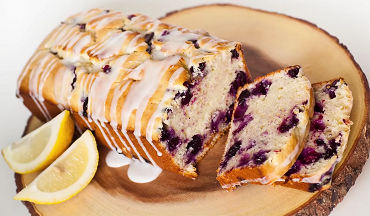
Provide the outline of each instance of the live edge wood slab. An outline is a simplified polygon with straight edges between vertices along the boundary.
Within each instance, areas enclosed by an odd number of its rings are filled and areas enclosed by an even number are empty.
[[[332,79],[338,77],[344,77],[353,93],[354,99],[354,104],[351,116],[353,122],[347,150],[345,152],[343,161],[337,165],[331,188],[322,192],[310,193],[282,187],[250,185],[240,187],[231,193],[222,190],[215,178],[217,165],[222,153],[225,137],[221,139],[198,166],[199,178],[193,180],[165,171],[155,181],[145,184],[137,184],[128,180],[127,173],[127,167],[117,168],[108,168],[104,161],[108,150],[100,146],[100,161],[98,170],[92,182],[80,193],[71,199],[63,203],[55,205],[37,205],[24,201],[31,215],[87,215],[91,216],[96,215],[328,215],[336,205],[340,202],[354,183],[368,158],[370,149],[369,90],[367,79],[346,47],[339,40],[313,24],[287,16],[233,5],[206,5],[187,9],[170,13],[161,19],[165,22],[176,24],[191,29],[201,28],[220,38],[242,42],[248,67],[254,78],[284,67],[297,64],[301,65],[312,83]],[[38,174],[21,175],[15,174],[17,192],[33,180]],[[34,117],[30,117],[25,133],[28,133],[42,124]]]

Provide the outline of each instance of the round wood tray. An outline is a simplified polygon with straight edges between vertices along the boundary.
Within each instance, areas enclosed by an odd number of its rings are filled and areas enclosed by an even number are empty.
[[[343,161],[337,165],[334,176],[332,186],[329,190],[318,193],[310,193],[283,187],[249,185],[240,187],[232,192],[227,192],[221,188],[216,180],[216,173],[217,165],[222,153],[225,137],[221,139],[198,166],[199,178],[193,180],[165,171],[153,182],[144,184],[137,184],[128,180],[127,173],[127,167],[117,168],[108,168],[104,161],[108,150],[100,146],[100,161],[97,173],[92,182],[80,193],[71,199],[63,203],[54,205],[36,205],[28,202],[24,202],[32,215],[91,215],[245,215],[328,215],[333,208],[341,201],[360,173],[369,155],[370,145],[370,138],[368,113],[369,109],[369,87],[365,76],[345,46],[339,43],[338,39],[308,22],[283,15],[232,5],[208,5],[173,12],[162,18],[163,21],[192,29],[202,28],[223,39],[233,40],[242,42],[246,61],[254,78],[284,67],[297,64],[302,66],[311,82],[317,82],[332,79],[338,77],[344,77],[353,93],[354,99],[354,104],[351,116],[353,122],[347,150],[345,152]],[[33,180],[37,174],[20,175],[15,173],[17,192]],[[26,128],[26,134],[42,124],[35,117],[31,117]]]

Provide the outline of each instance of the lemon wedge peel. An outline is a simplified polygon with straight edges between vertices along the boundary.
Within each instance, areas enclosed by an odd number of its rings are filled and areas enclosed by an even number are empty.
[[[57,204],[65,201],[73,197],[86,187],[92,180],[96,172],[98,166],[99,156],[95,139],[92,133],[88,130],[78,139],[56,160],[46,169],[35,178],[33,182],[17,194],[13,199],[32,202],[36,204]],[[55,184],[64,183],[63,180],[69,181],[74,176],[62,175],[62,178],[60,174],[61,173],[69,174],[70,170],[66,169],[65,165],[71,162],[68,157],[80,149],[86,147],[88,151],[88,161],[82,161],[86,164],[85,169],[80,177],[76,181],[69,185],[68,184],[62,189],[55,191]],[[53,182],[53,185],[42,185],[40,191],[40,182],[46,182]],[[49,179],[54,177],[56,179]],[[59,184],[58,187],[62,187]]]
[[[27,174],[43,170],[59,157],[69,146],[71,144],[75,128],[74,122],[69,111],[65,110],[50,121],[23,137],[18,141],[7,147],[2,150],[2,154],[9,167],[15,172],[22,174]]]

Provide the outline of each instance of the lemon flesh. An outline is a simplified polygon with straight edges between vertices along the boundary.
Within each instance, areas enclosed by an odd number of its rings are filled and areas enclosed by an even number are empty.
[[[26,174],[43,170],[47,167],[66,150],[72,141],[75,127],[74,122],[70,115],[69,111],[64,111],[51,120],[27,135],[18,141],[7,147],[2,150],[2,154],[9,167],[14,171],[21,174]]]
[[[95,139],[91,132],[88,130],[78,139],[57,159],[46,169],[36,177],[34,181],[17,194],[14,199],[18,200],[29,201],[38,204],[56,204],[69,199],[75,195],[87,186],[95,175],[97,169],[99,157]]]

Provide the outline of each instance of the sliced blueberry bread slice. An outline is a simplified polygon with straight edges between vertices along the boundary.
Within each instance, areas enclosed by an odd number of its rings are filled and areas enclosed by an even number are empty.
[[[313,91],[309,80],[304,76],[304,72],[300,66],[293,66],[285,69],[271,73],[263,77],[258,78],[252,83],[246,85],[240,89],[237,95],[237,100],[234,110],[231,126],[227,140],[224,153],[217,172],[217,179],[220,183],[222,187],[228,190],[233,190],[236,186],[248,183],[261,184],[271,184],[282,177],[286,173],[296,160],[304,145],[309,129],[309,123],[313,113],[314,104]]]
[[[332,174],[335,166],[341,159],[347,144],[351,124],[350,117],[353,101],[352,93],[343,78],[337,78],[329,81],[313,84],[315,99],[314,115],[311,122],[311,126],[307,142],[302,152],[295,163],[279,182],[283,182],[280,185],[291,187],[311,192],[328,189],[331,184]]]

